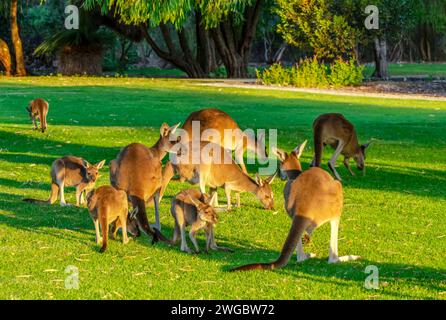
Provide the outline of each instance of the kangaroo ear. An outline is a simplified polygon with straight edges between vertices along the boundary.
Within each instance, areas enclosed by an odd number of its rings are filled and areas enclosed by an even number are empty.
[[[170,133],[171,133],[173,134],[181,124],[181,122],[179,122],[179,123],[169,128]]]
[[[287,155],[285,151],[282,150],[275,147],[272,147],[272,152],[280,161],[284,161],[285,160]]]
[[[27,110],[27,112],[31,112],[31,110],[29,106],[24,108]]]
[[[202,204],[199,200],[194,197],[192,197],[189,193],[188,198],[188,199],[191,203],[192,204],[196,207],[198,208],[198,207],[202,205]]]
[[[277,175],[277,170],[273,175],[267,178],[266,181],[268,184],[272,184],[272,183],[276,177]]]
[[[170,127],[169,126],[167,123],[163,123],[161,126],[160,131],[160,135],[163,137],[169,134]]]
[[[89,168],[91,166],[89,162],[87,160],[83,159],[83,164],[85,168]]]
[[[208,202],[205,203],[209,204],[214,203],[214,202],[218,196],[218,193],[216,192],[214,192],[210,198]]]
[[[101,169],[104,165],[106,160],[102,160],[102,161],[98,163],[95,165],[97,168],[97,169]]]
[[[255,178],[256,183],[260,186],[262,187],[264,185],[264,181],[263,180],[258,173],[256,173]]]
[[[296,153],[297,158],[301,158],[300,157],[302,154],[304,150],[307,143],[307,140],[305,140],[302,144],[296,147],[296,148],[292,151]]]
[[[367,143],[362,145],[361,148],[364,150],[368,148],[372,142],[373,141],[371,141]]]

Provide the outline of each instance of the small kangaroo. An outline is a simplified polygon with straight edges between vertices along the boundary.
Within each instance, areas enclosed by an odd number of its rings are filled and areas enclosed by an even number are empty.
[[[50,199],[46,201],[31,199],[23,199],[23,201],[40,204],[53,204],[57,199],[60,194],[60,206],[67,206],[64,195],[64,187],[76,187],[76,206],[84,204],[84,192],[93,188],[98,177],[99,170],[104,166],[105,160],[103,160],[95,165],[92,165],[87,161],[82,158],[71,156],[67,156],[55,160],[52,165],[50,174],[52,179]]]
[[[214,250],[233,251],[223,247],[218,247],[215,242],[213,229],[218,219],[217,213],[211,204],[212,200],[207,194],[203,194],[198,190],[188,189],[180,192],[172,199],[171,206],[171,213],[175,221],[175,227],[173,237],[172,244],[176,244],[179,238],[181,237],[181,251],[189,253],[192,253],[187,244],[185,233],[185,229],[187,226],[191,226],[189,236],[195,248],[196,253],[200,252],[198,244],[195,238],[195,234],[200,230],[204,230],[206,235],[206,253],[211,249]]]
[[[342,186],[340,182],[332,178],[330,174],[320,168],[316,167],[311,168],[303,172],[299,160],[307,141],[297,147],[289,154],[282,150],[278,149],[273,149],[273,153],[279,158],[281,176],[288,179],[284,189],[285,207],[287,212],[292,219],[292,225],[287,238],[283,247],[279,258],[275,261],[270,263],[252,264],[239,267],[231,271],[242,271],[258,269],[263,270],[272,270],[286,266],[295,248],[297,253],[297,261],[300,262],[315,256],[314,254],[306,254],[303,249],[302,238],[306,231],[309,235],[317,228],[327,222],[331,223],[331,234],[329,256],[328,262],[333,263],[360,259],[360,256],[338,256],[338,228],[343,206],[343,197]]]
[[[162,186],[163,177],[161,161],[173,146],[175,141],[172,136],[181,123],[171,127],[164,122],[160,129],[160,136],[155,145],[149,148],[142,144],[138,143],[133,143],[123,148],[118,155],[116,159],[110,162],[110,179],[111,185],[120,190],[124,190],[127,194],[135,210],[137,208],[136,216],[137,218],[136,223],[146,234],[151,235],[154,243],[160,239],[165,242],[169,242],[160,232],[161,227],[159,216],[159,193]],[[153,231],[147,219],[145,204],[153,199],[155,208],[156,227]]]
[[[248,192],[255,194],[266,210],[274,210],[274,195],[270,185],[273,181],[276,175],[263,179],[256,175],[256,180],[254,180],[241,170],[239,166],[233,161],[230,153],[225,149],[219,145],[211,142],[202,142],[196,146],[191,142],[186,145],[182,144],[182,146],[177,153],[171,153],[171,160],[166,163],[163,174],[163,185],[161,195],[163,194],[168,183],[174,175],[176,171],[180,176],[181,180],[186,180],[193,184],[199,183],[201,193],[206,193],[205,187],[209,186],[214,194],[219,186],[224,188],[227,200],[227,209],[231,210],[232,206],[231,199],[231,191],[237,192],[237,207],[240,207],[239,192]],[[201,155],[198,163],[193,160],[195,154]],[[216,206],[216,196],[213,205]]]
[[[200,141],[200,140],[213,142],[220,145],[226,149],[234,151],[234,155],[237,163],[241,166],[243,172],[248,173],[243,158],[246,149],[256,153],[257,157],[262,161],[266,161],[268,159],[266,150],[264,134],[260,134],[257,140],[257,137],[243,132],[235,121],[226,113],[221,110],[212,108],[208,108],[193,112],[189,115],[182,127],[188,134],[188,140],[183,135],[180,142],[185,143],[194,140]],[[200,124],[200,137],[193,137],[192,125],[193,121],[198,121]],[[220,139],[211,135],[202,134],[209,129],[214,129],[219,133]],[[225,135],[225,130],[231,130],[233,135],[231,141],[224,141]]]
[[[26,107],[26,111],[27,110],[32,121],[34,126],[33,130],[38,130],[37,121],[35,120],[39,119],[40,123],[41,130],[42,134],[47,128],[47,122],[46,120],[49,109],[49,105],[48,102],[43,99],[39,98],[30,102],[28,107]]]
[[[365,150],[370,144],[359,145],[355,129],[353,125],[341,114],[333,113],[320,115],[313,123],[314,139],[314,148],[315,154],[311,166],[320,167],[323,149],[327,144],[333,147],[335,151],[328,163],[328,166],[335,176],[337,180],[342,181],[342,180],[335,168],[336,161],[340,154],[344,155],[344,159],[343,163],[350,173],[351,175],[355,175],[350,166],[349,162],[350,158],[354,159],[357,165],[357,168],[365,173]]]
[[[127,244],[129,240],[127,233],[128,205],[127,195],[124,191],[116,189],[110,186],[102,186],[94,190],[90,191],[87,195],[87,206],[94,223],[96,235],[96,243],[102,246],[100,250],[101,253],[106,251],[108,241],[109,225],[115,222],[115,236],[118,228],[122,227],[122,240],[123,244]],[[103,237],[100,236],[99,225],[100,224]]]

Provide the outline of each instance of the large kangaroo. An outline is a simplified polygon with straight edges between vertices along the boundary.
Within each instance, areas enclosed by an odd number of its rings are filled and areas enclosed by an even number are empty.
[[[50,198],[46,201],[31,199],[23,199],[23,201],[40,204],[53,204],[57,199],[60,194],[60,206],[67,206],[64,195],[64,187],[76,187],[76,206],[84,204],[85,200],[84,195],[86,191],[93,189],[98,176],[98,171],[102,168],[105,163],[105,159],[95,165],[92,165],[87,161],[82,158],[71,156],[67,156],[55,160],[52,165],[50,174],[52,181]]]
[[[281,252],[280,256],[276,261],[269,263],[262,263],[243,266],[234,269],[231,271],[241,271],[257,269],[264,270],[270,270],[280,268],[286,265],[296,247],[297,261],[300,262],[315,256],[314,254],[306,254],[303,249],[302,242],[302,237],[306,231],[310,235],[313,230],[327,222],[331,223],[331,233],[329,257],[328,263],[342,262],[359,259],[359,256],[348,256],[338,257],[338,228],[343,205],[343,197],[342,186],[340,182],[335,180],[325,171],[319,168],[315,167],[303,172],[301,166],[299,159],[305,146],[306,142],[299,146],[289,154],[279,149],[272,150],[280,160],[280,169],[282,178],[287,176],[288,180],[284,188],[285,208],[287,212],[293,220],[292,225],[287,238]]]
[[[327,144],[333,147],[335,151],[328,163],[328,167],[339,181],[343,181],[335,168],[336,161],[340,154],[344,155],[344,165],[349,170],[350,174],[354,176],[354,173],[350,167],[349,161],[351,157],[356,161],[358,169],[365,173],[365,151],[369,144],[359,145],[355,129],[353,125],[341,114],[333,113],[320,115],[313,123],[314,137],[314,148],[315,154],[311,166],[320,167],[323,149]]]
[[[161,228],[159,217],[159,192],[162,186],[162,165],[161,161],[173,145],[171,137],[180,124],[170,127],[164,122],[160,129],[160,137],[156,144],[150,148],[142,144],[136,143],[131,144],[122,149],[115,160],[110,161],[110,180],[112,185],[118,189],[125,190],[130,199],[133,208],[137,208],[137,223],[142,230],[147,234],[152,236],[155,243],[160,238],[165,239],[159,231]],[[152,200],[154,201],[156,222],[156,228],[155,232],[150,226],[147,217],[145,203]]]
[[[30,102],[29,106],[25,108],[27,110],[32,121],[34,126],[34,130],[38,129],[36,120],[39,119],[40,123],[41,130],[42,134],[47,128],[47,123],[46,118],[49,110],[49,106],[48,102],[43,99],[39,98]]]
[[[187,137],[182,136],[181,141],[183,144],[194,139],[197,141],[210,141],[220,145],[226,149],[234,151],[234,154],[236,161],[241,167],[244,173],[247,173],[246,167],[244,163],[243,156],[246,150],[249,150],[256,153],[260,161],[267,161],[267,154],[265,144],[265,137],[262,133],[257,140],[255,135],[251,135],[243,132],[235,121],[226,113],[218,109],[210,108],[208,109],[204,109],[191,113],[186,120],[182,128],[188,134]],[[194,121],[200,122],[200,132],[194,133],[200,135],[199,137],[193,136],[192,125]],[[211,134],[206,134],[206,131],[210,129],[218,131],[218,138]],[[225,130],[231,130],[232,134],[225,142]]]
[[[275,175],[263,180],[256,174],[256,180],[254,180],[241,170],[239,166],[234,162],[229,151],[217,144],[210,142],[201,142],[197,144],[191,142],[185,145],[183,143],[178,153],[171,153],[171,161],[167,162],[163,174],[163,185],[161,193],[162,195],[167,185],[176,172],[180,175],[181,180],[186,180],[193,184],[199,183],[201,193],[205,193],[205,187],[208,186],[215,192],[218,187],[224,187],[227,200],[227,209],[230,210],[232,206],[231,201],[231,191],[237,192],[237,207],[240,207],[239,192],[248,192],[255,194],[266,210],[274,210],[274,196],[270,184],[274,181]],[[197,159],[194,159],[195,155],[199,155]],[[212,203],[215,207],[216,202]]]

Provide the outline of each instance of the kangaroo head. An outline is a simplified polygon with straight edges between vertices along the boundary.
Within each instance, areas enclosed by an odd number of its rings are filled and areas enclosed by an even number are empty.
[[[132,211],[128,213],[127,220],[127,232],[136,237],[138,237],[140,236],[140,232],[137,221],[138,208],[137,207],[132,210]]]
[[[365,166],[365,162],[366,156],[365,151],[369,146],[371,142],[358,146],[357,151],[353,157],[357,165],[357,168],[362,171],[364,170]]]
[[[163,123],[160,129],[160,137],[158,143],[158,144],[161,149],[161,151],[168,152],[172,149],[172,148],[178,141],[173,135],[181,123],[179,123],[171,127],[166,123]]]
[[[287,171],[302,171],[300,160],[299,160],[307,143],[306,139],[302,144],[296,147],[292,152],[288,154],[288,153],[280,149],[273,147],[272,152],[276,155],[280,162],[280,175],[282,180],[286,180],[288,178]]]
[[[277,173],[274,174],[266,179],[262,179],[257,172],[255,179],[256,184],[257,183],[258,187],[256,193],[257,198],[258,198],[263,205],[265,209],[270,210],[274,210],[274,194],[272,190],[271,185],[277,174]]]
[[[94,183],[97,179],[99,175],[99,170],[104,166],[105,162],[105,160],[103,160],[100,162],[94,165],[91,165],[88,161],[84,160],[84,166],[86,170],[86,178],[89,182],[93,182]]]
[[[215,210],[211,204],[210,203],[212,202],[212,198],[205,194],[204,193],[203,197],[205,201],[203,202],[190,195],[189,194],[189,199],[197,209],[197,212],[198,218],[204,222],[211,224],[216,224],[218,221],[218,216]]]

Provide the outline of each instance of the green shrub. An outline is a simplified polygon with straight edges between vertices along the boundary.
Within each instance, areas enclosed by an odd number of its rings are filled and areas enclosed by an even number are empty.
[[[290,68],[285,68],[280,64],[274,64],[268,68],[261,71],[256,69],[257,78],[261,80],[263,84],[268,85],[282,85],[286,86],[290,84]]]
[[[352,86],[360,84],[364,80],[363,71],[364,67],[360,66],[356,64],[355,60],[351,59],[349,61],[345,61],[341,59],[337,59],[330,67],[329,81],[332,87]]]
[[[356,61],[353,59],[346,61],[339,59],[329,65],[321,63],[315,58],[308,58],[300,61],[297,65],[290,67],[284,67],[279,64],[275,64],[266,69],[260,70],[256,70],[258,81],[266,85],[271,85],[290,86],[309,88],[324,88],[333,87],[352,86],[360,84],[363,80],[363,67],[357,65]]]

